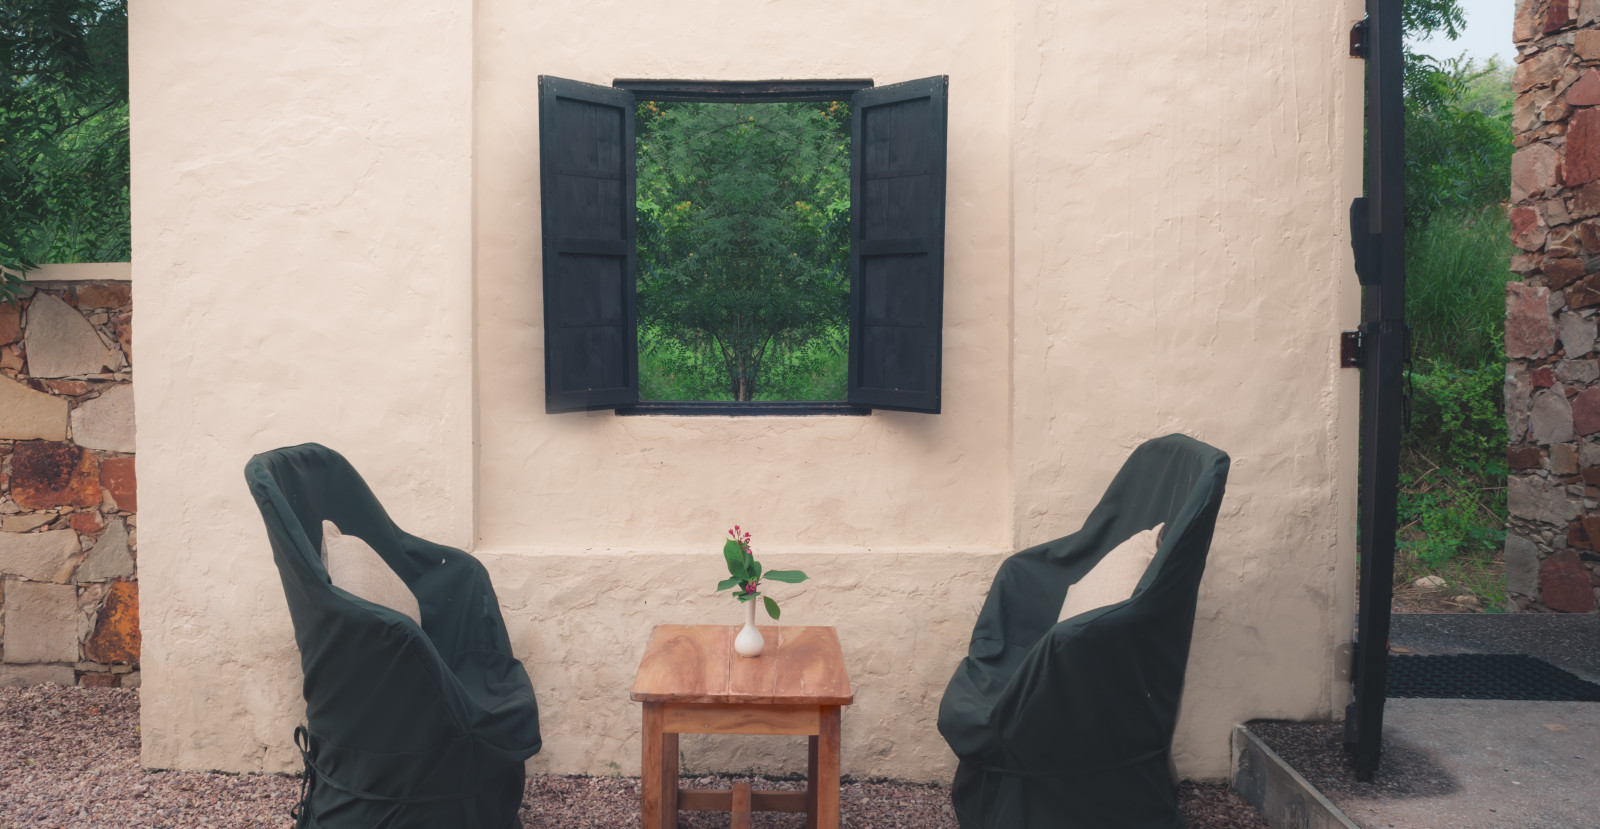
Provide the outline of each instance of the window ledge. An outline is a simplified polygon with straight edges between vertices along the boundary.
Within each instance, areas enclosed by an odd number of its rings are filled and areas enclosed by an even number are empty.
[[[617,415],[732,416],[810,416],[823,415],[862,416],[871,414],[871,408],[858,406],[842,401],[765,401],[745,402],[723,401],[650,401],[615,409]]]

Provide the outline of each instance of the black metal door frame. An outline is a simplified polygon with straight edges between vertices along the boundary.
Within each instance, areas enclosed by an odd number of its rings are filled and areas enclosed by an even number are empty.
[[[1357,779],[1371,780],[1380,762],[1397,521],[1397,495],[1406,349],[1404,243],[1404,122],[1401,0],[1366,0],[1367,17],[1352,33],[1352,53],[1366,59],[1366,197],[1351,205],[1352,235],[1359,281],[1363,287],[1361,327],[1344,362],[1361,368],[1360,458],[1358,548],[1360,555],[1359,607],[1352,674],[1354,699],[1346,711],[1345,747],[1353,756]]]

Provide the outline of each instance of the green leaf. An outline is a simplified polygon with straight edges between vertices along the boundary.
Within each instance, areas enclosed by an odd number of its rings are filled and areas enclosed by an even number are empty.
[[[764,577],[770,580],[787,583],[799,583],[807,580],[808,576],[804,572],[796,570],[778,570],[774,571],[768,571]]]
[[[763,597],[766,610],[773,620],[778,620],[780,616],[780,611],[776,602],[771,597]]]
[[[725,542],[723,551],[730,574],[736,578],[744,580],[749,578],[748,571],[745,566],[742,546],[736,540],[730,539]]]
[[[762,568],[760,563],[752,558],[750,560],[752,567],[750,574],[750,579],[753,581],[759,581],[762,576]]]
[[[719,582],[716,588],[716,593],[739,585],[740,580],[736,578],[729,578]]]

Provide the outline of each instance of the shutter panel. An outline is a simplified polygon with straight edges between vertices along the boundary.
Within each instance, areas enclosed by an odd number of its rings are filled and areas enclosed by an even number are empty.
[[[941,362],[948,77],[941,76],[859,91],[852,96],[852,184],[849,403],[874,408],[939,413],[941,404]]]
[[[546,407],[549,413],[629,406],[637,402],[637,347],[635,279],[636,240],[634,96],[627,91],[541,75],[539,85]]]

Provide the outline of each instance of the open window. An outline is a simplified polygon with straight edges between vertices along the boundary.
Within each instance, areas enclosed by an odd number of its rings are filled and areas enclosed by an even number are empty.
[[[881,87],[857,88],[849,97],[851,104],[848,366],[846,401],[834,404],[654,404],[640,401],[637,266],[635,103],[649,82],[626,82],[641,92],[543,76],[539,78],[546,400],[549,413],[613,408],[620,413],[843,413],[885,409],[937,413],[940,409],[947,78],[942,76]],[[779,100],[803,100],[805,82],[762,84],[677,82],[658,86],[701,100],[764,94]]]

